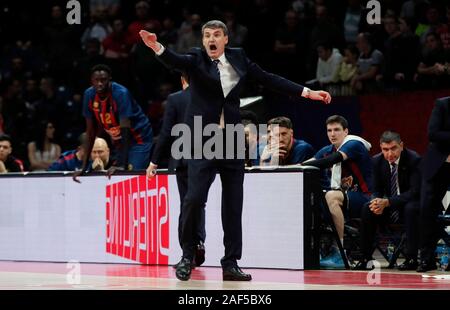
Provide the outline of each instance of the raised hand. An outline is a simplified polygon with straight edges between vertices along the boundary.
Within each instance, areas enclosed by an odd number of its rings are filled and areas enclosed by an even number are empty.
[[[324,102],[325,104],[329,104],[331,101],[331,96],[328,92],[320,90],[318,91],[311,90],[308,96],[309,99],[316,100],[320,100]]]
[[[145,45],[146,45],[150,48],[155,52],[157,52],[160,50],[161,46],[159,42],[158,43],[156,34],[149,32],[145,30],[140,30],[139,34],[141,37]]]

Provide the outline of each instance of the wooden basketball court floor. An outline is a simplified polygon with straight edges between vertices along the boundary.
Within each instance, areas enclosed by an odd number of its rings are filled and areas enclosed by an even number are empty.
[[[363,271],[327,270],[309,270],[305,271],[291,270],[259,269],[244,269],[253,275],[253,281],[247,282],[234,282],[222,281],[221,268],[209,267],[199,267],[193,271],[191,280],[184,282],[177,280],[175,276],[175,270],[170,266],[158,266],[115,264],[90,264],[84,263],[79,265],[79,278],[75,277],[71,271],[73,266],[62,263],[34,262],[20,262],[0,261],[0,290],[44,290],[53,289],[70,290],[74,289],[127,290],[179,290],[281,290],[328,290],[375,289],[433,289],[446,290],[450,289],[450,272],[428,272],[424,278],[422,274],[413,271],[409,272],[402,272],[382,268],[377,275]]]

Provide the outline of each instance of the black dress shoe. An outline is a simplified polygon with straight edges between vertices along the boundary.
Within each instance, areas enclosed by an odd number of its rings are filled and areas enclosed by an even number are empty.
[[[175,269],[176,269],[183,259],[182,257],[180,260],[180,261],[173,265],[171,266]],[[192,264],[192,269],[195,269],[196,265],[195,267],[195,264]]]
[[[205,259],[205,247],[203,242],[201,241],[200,241],[196,248],[195,253],[194,260],[195,266],[200,266],[204,263]]]
[[[436,264],[433,260],[433,262],[427,261],[421,261],[418,266],[416,270],[418,272],[425,272],[438,269],[437,268]]]
[[[416,270],[418,267],[418,263],[416,259],[406,259],[399,267],[398,265],[398,270],[405,271],[412,270]]]
[[[251,281],[253,277],[249,274],[244,273],[238,266],[237,266],[229,268],[223,269],[223,280],[226,281]]]
[[[184,281],[186,281],[190,279],[192,268],[193,270],[193,264],[191,260],[187,258],[182,258],[180,262],[177,264],[176,271],[176,276],[179,280]]]

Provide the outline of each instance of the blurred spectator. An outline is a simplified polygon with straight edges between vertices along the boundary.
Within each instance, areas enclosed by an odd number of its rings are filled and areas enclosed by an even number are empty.
[[[228,31],[228,41],[229,39],[228,46],[231,47],[243,47],[246,42],[248,31],[247,27],[244,26],[236,21],[236,15],[234,11],[230,10],[225,10],[223,14],[223,22],[227,25]]]
[[[32,74],[30,69],[26,67],[23,58],[19,56],[13,56],[15,57],[11,58],[7,68],[4,69],[2,73],[2,79],[7,79],[11,80],[15,79],[20,81],[22,82],[27,78],[29,78]]]
[[[413,79],[415,71],[414,68],[417,67],[419,43],[418,39],[410,30],[406,20],[399,21],[396,17],[391,15],[385,17],[383,22],[386,32],[389,36],[385,43],[385,53],[384,53],[386,62],[384,76],[385,86],[389,88],[404,89],[412,86]],[[404,31],[403,33],[400,28]]]
[[[180,53],[188,52],[192,47],[202,47],[202,22],[200,14],[192,14],[190,20],[191,27],[191,31],[183,33],[179,35],[177,44],[176,51]]]
[[[50,166],[47,170],[50,171],[76,171],[81,169],[83,164],[83,157],[86,151],[86,146],[87,136],[85,132],[79,136],[79,143],[78,147],[74,150],[67,151],[61,154],[61,156],[54,162]],[[105,167],[109,167],[109,148],[106,141],[101,138],[96,138],[91,155],[91,159],[89,163],[89,169],[96,170],[105,170]]]
[[[436,33],[439,34],[442,44],[443,47],[447,52],[450,51],[450,5],[446,5],[446,14],[447,22],[439,25],[436,30]]]
[[[274,64],[274,69],[276,73],[282,75],[291,80],[295,81],[304,80],[305,76],[304,54],[302,47],[306,39],[306,35],[299,24],[297,13],[293,10],[289,10],[285,13],[285,17],[283,23],[278,28],[276,33],[274,46],[273,50],[275,57],[273,60]]]
[[[28,112],[23,98],[22,89],[22,83],[18,80],[9,80],[5,82],[6,90],[2,96],[1,110],[3,117],[3,126],[4,132],[10,135],[13,141],[15,141],[15,152],[19,157],[26,156],[26,148],[25,144],[30,133],[30,128],[33,124],[28,117]]]
[[[331,88],[330,92],[334,94],[338,94],[344,96],[354,95],[355,93],[350,83],[357,71],[357,63],[359,51],[354,45],[348,45],[344,50],[344,56],[340,65],[337,75],[334,80],[337,82],[336,89]]]
[[[344,35],[346,43],[355,43],[359,32],[359,27],[363,10],[360,0],[347,0],[348,4],[347,9],[345,14],[343,27],[344,29]],[[362,17],[365,18],[365,16]]]
[[[428,0],[408,0],[404,2],[401,8],[401,11],[400,16],[403,18],[415,18],[417,9],[418,8],[420,4],[428,4]]]
[[[96,14],[90,16],[91,20],[90,25],[86,28],[81,38],[81,43],[84,50],[86,47],[86,43],[91,39],[96,39],[101,43],[113,30],[108,20],[107,9],[101,6],[96,13]]]
[[[147,109],[147,102],[150,100],[154,100],[158,98],[160,85],[165,81],[170,80],[170,72],[166,69],[164,67],[162,63],[156,59],[154,52],[147,48],[141,39],[140,41],[135,47],[131,55],[131,62],[132,66],[131,70],[134,74],[137,87],[136,91],[138,104],[139,103],[145,112]]]
[[[298,140],[294,138],[293,128],[291,120],[286,117],[277,117],[268,121],[268,126],[270,126],[270,143],[267,144],[262,153],[260,160],[260,165],[287,165],[298,164],[314,156],[314,149],[310,144],[302,140]]]
[[[309,49],[307,57],[307,68],[308,76],[314,76],[316,72],[317,44],[321,42],[328,42],[334,47],[338,48],[338,49],[342,48],[345,44],[344,34],[342,28],[335,24],[333,18],[329,15],[327,7],[323,5],[318,5],[316,2],[315,15],[315,22],[313,28],[311,29],[310,36]],[[304,44],[302,41],[302,45]]]
[[[423,12],[419,12],[419,14],[423,14],[425,12],[423,17],[419,18],[419,22],[416,29],[415,33],[419,36],[422,44],[426,42],[426,37],[429,33],[436,32],[439,25],[441,21],[440,19],[440,15],[438,7],[434,5],[428,5]]]
[[[314,6],[314,1],[312,0],[293,0],[291,4],[291,8],[296,12],[301,20],[306,19],[310,14],[310,13]]]
[[[258,121],[257,116],[254,112],[245,110],[240,111],[241,118],[241,122],[244,126],[246,151],[245,154],[245,167],[258,166],[259,164],[260,158],[263,148],[264,147],[260,148],[258,133]]]
[[[448,56],[443,49],[439,37],[436,33],[429,33],[426,38],[425,48],[417,69],[418,74],[417,81],[422,87],[429,88],[442,88],[448,86],[449,76],[448,62],[449,62]]]
[[[98,39],[92,38],[94,39],[89,39],[86,43],[86,47],[84,51],[84,55],[74,61],[73,73],[71,82],[74,92],[78,94],[82,94],[85,88],[87,88],[90,84],[90,70],[94,65],[105,62],[105,58],[101,53],[101,45]]]
[[[316,5],[316,23],[311,32],[311,47],[314,53],[318,43],[321,42],[330,42],[331,45],[335,47],[340,48],[344,45],[345,41],[343,32],[341,27],[337,26],[332,18],[329,14],[327,7],[322,5]]]
[[[0,134],[0,174],[11,172],[24,172],[24,166],[22,161],[12,156],[12,145],[11,136],[4,134]]]
[[[110,160],[110,150],[106,141],[102,138],[97,137],[95,140],[93,148],[91,152],[92,168],[92,170],[99,171],[107,170],[111,165],[112,163]]]
[[[328,89],[328,85],[331,83],[337,82],[336,78],[338,74],[342,60],[342,56],[338,50],[328,43],[324,42],[317,45],[318,61],[316,73],[316,78],[314,81],[318,83],[321,87],[325,87],[326,91]]]
[[[112,18],[117,17],[120,12],[121,5],[121,1],[119,0],[89,0],[90,14],[96,15],[99,11],[99,9],[104,9],[106,12],[109,18]]]
[[[130,43],[133,44],[140,42],[139,31],[145,29],[154,32],[159,33],[161,29],[161,25],[159,21],[155,19],[150,16],[150,6],[148,2],[144,1],[140,1],[136,3],[135,8],[136,20],[131,23],[128,28],[128,32]]]
[[[352,78],[351,85],[354,90],[361,92],[373,92],[379,89],[379,82],[382,70],[384,59],[383,54],[379,50],[372,48],[371,37],[370,33],[362,33],[358,35],[357,42],[357,47],[360,52],[357,64],[358,64],[358,69],[356,75]]]
[[[82,133],[78,138],[79,141],[78,146],[75,150],[66,151],[61,154],[58,159],[51,164],[46,171],[71,171],[80,170],[82,166],[82,162],[83,156],[85,152],[86,138],[86,133]]]
[[[169,82],[164,82],[160,84],[159,89],[158,95],[154,100],[150,101],[146,111],[146,113],[152,125],[153,132],[155,136],[158,136],[162,125],[163,118],[166,102],[168,97],[174,90],[174,85]]]
[[[43,77],[40,82],[40,90],[42,94],[42,98],[33,104],[35,109],[35,113],[33,118],[35,121],[46,120],[55,120],[54,125],[60,129],[64,124],[61,123],[63,105],[65,104],[63,95],[56,87],[55,83],[53,79],[49,77]]]
[[[71,72],[73,58],[79,50],[79,39],[76,35],[77,28],[72,25],[67,24],[61,6],[53,6],[51,12],[51,22],[44,28],[42,42],[43,51],[47,61],[48,67],[48,74],[58,81],[67,81],[68,74],[66,73]]]
[[[159,37],[163,45],[166,46],[170,48],[175,48],[176,44],[178,40],[178,32],[176,28],[174,20],[170,17],[165,17],[162,24],[163,29],[162,30],[159,36]]]
[[[42,171],[47,170],[50,165],[61,155],[61,147],[57,144],[53,143],[55,132],[55,128],[52,122],[47,121],[41,122],[40,127],[36,135],[36,139],[28,144],[28,157],[30,164],[30,170],[35,171]]]
[[[131,77],[129,66],[129,58],[131,47],[132,47],[126,32],[124,26],[123,20],[119,19],[115,19],[113,23],[113,32],[104,39],[102,43],[104,51],[104,56],[110,65],[113,71],[116,75],[116,80],[120,83],[127,85],[130,83]]]

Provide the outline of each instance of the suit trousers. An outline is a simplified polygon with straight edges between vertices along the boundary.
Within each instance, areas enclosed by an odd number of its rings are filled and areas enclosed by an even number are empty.
[[[365,259],[371,260],[374,247],[374,244],[377,224],[384,223],[388,224],[390,220],[390,216],[389,207],[384,210],[383,214],[377,215],[370,210],[368,205],[365,205],[361,213],[361,218],[362,222],[361,227],[361,249]],[[406,237],[407,241],[406,242],[407,247],[406,252],[407,258],[417,259],[419,238],[418,229],[419,231],[419,209],[420,211],[419,201],[411,201],[400,207],[400,213],[402,216],[405,227]]]
[[[434,258],[434,254],[437,242],[444,227],[437,224],[437,216],[442,213],[443,209],[442,201],[450,184],[450,163],[444,163],[435,176],[430,179],[424,179],[422,183],[421,194],[420,219],[420,237],[421,259],[430,263]]]
[[[184,219],[186,213],[183,202],[187,192],[188,186],[188,166],[181,166],[176,168],[176,175],[177,185],[179,193],[180,199],[180,210],[178,226],[178,236],[180,245],[182,248],[182,242],[181,244],[182,236],[182,227]],[[199,244],[201,240],[204,244],[206,238],[205,223],[205,211],[203,207],[199,214],[199,218],[197,220],[198,228],[197,226],[194,242],[195,240],[195,244]]]
[[[221,211],[222,226],[224,233],[223,241],[225,249],[225,254],[221,261],[222,268],[229,268],[237,266],[237,260],[241,259],[242,251],[242,225],[241,221],[242,215],[243,198],[244,160],[236,159],[215,159],[211,160],[203,159],[190,159],[188,162],[188,189],[184,201],[184,207],[185,215],[183,221],[182,235],[181,240],[183,252],[183,257],[193,259],[196,231],[200,214],[204,209],[207,200],[209,189],[215,178],[217,173],[220,175],[222,188]]]

